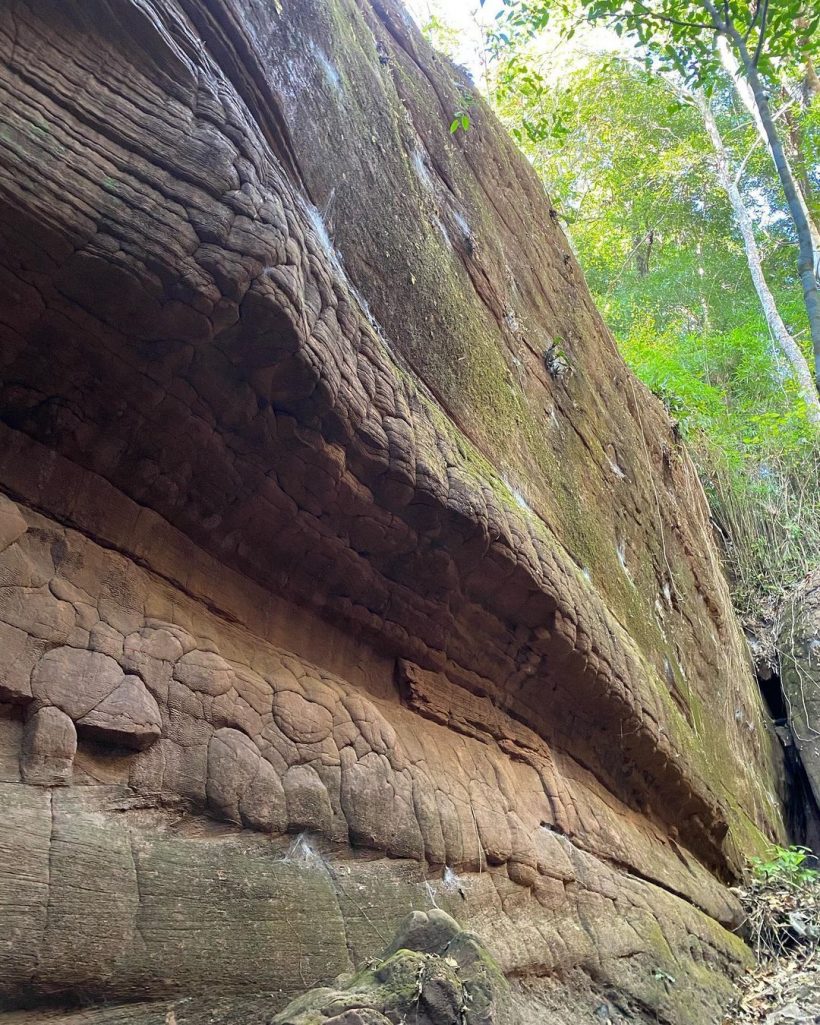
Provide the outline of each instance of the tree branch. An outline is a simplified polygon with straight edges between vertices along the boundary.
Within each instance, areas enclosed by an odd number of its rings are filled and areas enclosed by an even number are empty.
[[[681,27],[705,29],[710,30],[714,28],[714,25],[702,23],[679,20],[652,10],[639,0],[633,0],[633,6],[637,8],[650,17],[658,21],[669,24],[673,24]]]
[[[719,16],[717,9],[711,0],[702,0],[702,5],[712,19],[712,24],[705,27],[723,34],[728,34],[730,21],[722,22]]]
[[[761,4],[760,0],[756,0],[754,10],[753,16],[750,22],[747,30],[743,37],[744,41],[747,41],[757,21],[761,8]]]
[[[746,155],[738,165],[734,178],[734,183],[737,188],[748,163],[761,141],[761,140],[758,136],[752,144]]]
[[[760,24],[759,35],[754,55],[752,59],[753,66],[757,67],[761,53],[767,27],[768,5],[770,0],[763,0]]]
[[[738,184],[749,161],[759,144],[764,140],[759,133],[746,155],[741,161],[739,165],[734,179],[736,184]],[[788,112],[794,101],[788,101],[776,112],[772,116],[772,120],[775,121]],[[746,127],[749,125],[745,125],[741,127]]]

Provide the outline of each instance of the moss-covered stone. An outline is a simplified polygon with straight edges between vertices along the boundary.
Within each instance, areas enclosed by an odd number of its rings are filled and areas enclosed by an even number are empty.
[[[499,967],[476,937],[462,930],[456,921],[442,911],[434,909],[428,913],[414,912],[405,919],[383,957],[375,959],[350,976],[340,978],[334,989],[318,988],[300,996],[273,1019],[272,1025],[316,1025],[330,1021],[345,1025],[386,1020],[393,1022],[411,1021],[420,1025],[497,1025],[509,1021],[508,985]]]

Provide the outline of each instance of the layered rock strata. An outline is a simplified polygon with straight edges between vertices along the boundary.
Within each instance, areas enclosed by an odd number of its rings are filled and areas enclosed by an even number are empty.
[[[744,948],[734,934],[739,910],[725,886],[763,835],[779,835],[774,753],[709,532],[705,503],[690,463],[662,410],[622,365],[539,185],[479,100],[471,98],[471,131],[451,136],[449,116],[475,92],[464,73],[433,53],[393,0],[19,0],[0,9],[0,288],[0,767],[5,821],[0,850],[0,991],[10,1021],[74,1018],[72,1003],[91,1021],[265,1021],[290,998],[376,955],[407,911],[445,908],[487,945],[507,975],[520,1021],[569,1020],[603,1008],[644,1021],[713,1021]]]

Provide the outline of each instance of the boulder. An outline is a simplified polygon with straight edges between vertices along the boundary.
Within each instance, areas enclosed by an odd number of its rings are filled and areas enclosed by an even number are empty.
[[[400,924],[395,937],[381,957],[373,960],[362,970],[338,980],[332,989],[322,988],[308,992],[293,1002],[272,1020],[272,1025],[379,1025],[385,1022],[418,1021],[420,1025],[497,1025],[513,1021],[507,981],[491,955],[476,937],[466,932],[445,912],[433,908],[429,913],[415,912]]]

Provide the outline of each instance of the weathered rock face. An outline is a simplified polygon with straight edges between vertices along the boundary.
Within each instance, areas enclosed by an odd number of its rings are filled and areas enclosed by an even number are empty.
[[[817,807],[820,807],[820,572],[815,571],[800,584],[786,606],[779,640],[781,680],[789,722],[786,732],[786,742],[796,747]]]
[[[393,0],[19,0],[0,8],[0,288],[0,668],[0,794],[0,1000],[16,1022],[82,1001],[84,1022],[266,1021],[291,998],[378,954],[408,911],[443,907],[483,939],[509,978],[518,1021],[576,1021],[591,1015],[698,1024],[715,1019],[730,973],[743,957],[735,902],[724,886],[762,834],[778,834],[773,751],[712,545],[697,479],[660,408],[622,366],[535,178],[479,102],[470,133],[451,137],[448,124],[470,83],[429,49]]]
[[[373,959],[365,970],[338,981],[336,988],[322,987],[300,996],[273,1020],[273,1025],[387,1025],[410,1016],[421,1025],[451,1025],[457,1021],[466,1025],[499,1025],[512,1020],[508,986],[502,972],[476,936],[462,930],[453,917],[434,907],[429,913],[414,912],[405,919],[382,957]]]

